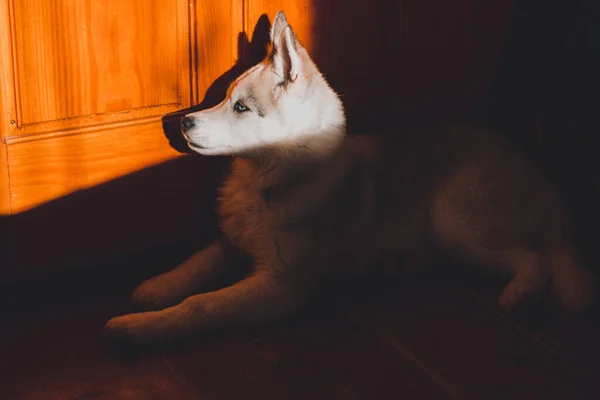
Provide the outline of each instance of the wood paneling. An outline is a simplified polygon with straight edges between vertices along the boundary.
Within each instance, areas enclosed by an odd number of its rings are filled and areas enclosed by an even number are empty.
[[[7,148],[5,143],[2,139],[4,135],[4,131],[6,124],[11,124],[10,116],[12,112],[11,106],[9,100],[9,92],[8,87],[9,79],[2,74],[0,77],[0,240],[6,235],[6,224],[2,222],[2,216],[10,213],[9,180],[7,158]],[[10,37],[2,32],[0,35],[0,71],[10,71],[11,64]],[[0,6],[0,27],[3,22],[8,21],[8,8],[5,6]]]
[[[233,23],[231,19],[233,2],[205,1],[199,3],[182,0],[164,2],[156,0],[113,0],[102,2],[71,0],[33,4],[33,0],[11,0],[0,10],[0,24],[4,30],[0,40],[2,84],[1,111],[1,135],[8,145],[8,162],[10,166],[12,212],[20,212],[81,189],[89,187],[178,156],[165,137],[160,120],[165,114],[184,109],[200,101],[211,84],[233,64],[232,49]],[[11,207],[6,199],[1,205],[4,214],[8,214]],[[7,200],[9,191],[6,186],[2,192]]]
[[[7,147],[4,142],[0,138],[0,220],[3,215],[7,215],[10,210],[9,181],[8,171],[7,156]],[[4,228],[3,227],[2,223],[0,223],[0,229]],[[0,232],[0,237],[2,237],[2,232]]]
[[[162,131],[160,121],[155,123],[102,130],[98,129],[82,134],[56,137],[43,140],[31,140],[14,143],[9,147],[12,209],[15,214],[41,204],[47,201],[61,197],[76,190],[88,188],[122,176],[150,165],[157,164],[180,155],[169,144]]]
[[[312,28],[314,15],[313,0],[245,0],[244,24],[244,28],[249,37],[252,35],[254,27],[262,14],[266,14],[272,22],[276,13],[281,10],[285,12],[287,20],[293,28],[297,36],[304,46],[312,53],[313,42],[313,35]]]
[[[217,0],[203,1],[190,2],[195,8],[195,41],[196,57],[192,72],[198,85],[197,95],[193,102],[195,104],[201,101],[205,93],[217,78],[231,68],[237,55],[237,37],[239,25],[233,18],[235,4],[238,0],[221,1]]]
[[[184,0],[162,2],[155,0],[111,0],[100,2],[64,0],[41,2],[30,0],[13,0],[8,2],[10,8],[8,24],[11,36],[13,73],[2,71],[3,76],[13,78],[9,85],[14,91],[14,114],[11,119],[17,122],[5,127],[5,136],[64,130],[80,127],[161,115],[167,112],[190,105],[191,93],[189,74],[190,57],[188,3]]]

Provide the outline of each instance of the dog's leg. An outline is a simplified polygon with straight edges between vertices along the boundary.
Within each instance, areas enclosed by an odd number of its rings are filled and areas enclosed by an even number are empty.
[[[186,298],[197,293],[204,287],[225,276],[231,272],[239,258],[236,250],[227,245],[223,240],[218,240],[192,256],[175,269],[150,279],[138,286],[132,296],[133,303],[142,310],[157,310],[177,304]]]
[[[515,253],[510,262],[514,268],[515,274],[513,278],[504,289],[499,299],[499,304],[502,309],[506,311],[512,310],[530,296],[540,293],[548,282],[549,274],[542,266],[542,258],[537,252],[531,252]]]
[[[111,319],[105,327],[109,336],[120,338],[139,344],[148,343],[197,334],[226,325],[251,325],[271,320],[283,316],[294,311],[301,306],[304,300],[304,292],[299,291],[282,279],[265,272],[259,272],[231,286],[212,292],[192,296],[175,306],[159,311],[147,312],[125,315]]]

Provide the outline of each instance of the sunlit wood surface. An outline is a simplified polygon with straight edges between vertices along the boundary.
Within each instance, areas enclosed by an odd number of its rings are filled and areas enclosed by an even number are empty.
[[[110,0],[99,2],[79,0],[38,1],[30,0],[11,0],[0,6],[1,52],[6,57],[0,65],[2,77],[2,106],[1,135],[8,147],[8,164],[10,168],[10,204],[0,203],[0,214],[17,213],[80,189],[92,186],[177,156],[164,136],[160,120],[165,114],[189,107],[199,101],[210,84],[233,64],[231,4],[214,1],[190,2],[183,0]],[[7,184],[3,178],[3,194],[7,193]]]
[[[12,82],[7,83],[14,87],[14,121],[4,136],[29,135],[44,132],[52,132],[160,115],[190,104],[188,22],[188,5],[184,0],[164,2],[153,0],[110,0],[101,2],[62,0],[43,2],[32,0],[13,0],[8,2],[10,9],[8,23],[12,45]]]
[[[5,213],[10,209],[9,186],[7,162],[7,148],[5,144],[0,141],[0,216]],[[0,223],[0,229],[3,227]]]
[[[109,180],[132,171],[139,170],[151,164],[156,164],[177,156],[177,152],[171,148],[163,134],[160,122],[155,122],[115,129],[97,130],[80,134],[12,144],[10,148],[12,204],[13,212],[18,212],[63,195],[66,188],[84,189]],[[38,171],[45,171],[41,175]]]

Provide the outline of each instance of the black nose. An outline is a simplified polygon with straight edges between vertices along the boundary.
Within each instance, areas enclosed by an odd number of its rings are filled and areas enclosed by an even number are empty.
[[[183,117],[181,120],[181,127],[184,131],[188,130],[194,126],[194,124],[193,120],[187,117]]]

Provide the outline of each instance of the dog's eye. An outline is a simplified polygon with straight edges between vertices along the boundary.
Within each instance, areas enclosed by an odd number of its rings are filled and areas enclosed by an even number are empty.
[[[234,105],[234,110],[239,113],[243,113],[244,112],[249,111],[249,108],[244,105],[241,101],[237,101]]]

